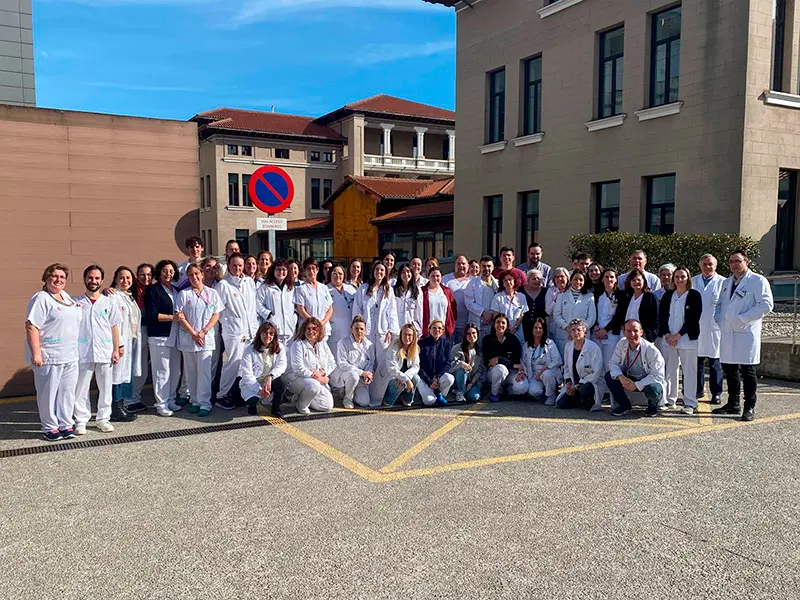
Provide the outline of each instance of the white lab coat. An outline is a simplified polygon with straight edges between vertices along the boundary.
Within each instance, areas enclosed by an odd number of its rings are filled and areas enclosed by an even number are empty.
[[[716,273],[704,288],[703,283],[703,277],[701,273],[693,277],[692,282],[693,289],[697,290],[702,295],[702,312],[700,322],[700,334],[698,340],[698,357],[719,358],[720,354],[720,347],[721,331],[715,319],[715,312],[725,278]]]
[[[118,301],[101,294],[94,304],[84,293],[75,299],[78,305],[82,307],[84,316],[81,322],[79,340],[79,360],[81,364],[96,363],[111,363],[113,350],[113,334],[111,329],[115,326],[120,327],[122,323],[122,316],[119,309]]]
[[[307,340],[295,340],[289,348],[289,362],[286,374],[287,383],[291,384],[301,379],[311,379],[313,370],[322,369],[329,378],[336,368],[336,361],[326,342],[318,342],[314,348]]]
[[[547,339],[542,353],[535,357],[535,349],[526,343],[523,348],[522,365],[526,378],[533,379],[540,373],[547,369],[553,371],[559,381],[561,380],[563,361],[553,340]]]
[[[393,343],[376,370],[375,377],[371,389],[372,396],[374,403],[378,400],[382,401],[389,383],[394,380],[400,380],[404,382],[411,381],[418,375],[420,367],[419,352],[413,360],[408,360],[408,370],[404,372],[401,371],[403,361],[398,355],[398,347],[396,343]]]
[[[321,283],[317,282],[316,287],[307,283],[295,287],[294,298],[295,305],[302,306],[309,315],[316,318],[321,321],[325,316],[328,310],[333,305],[333,300],[327,286]],[[324,328],[324,338],[327,339],[331,332],[331,326],[329,321]],[[302,324],[305,320],[300,317],[298,321]]]
[[[360,314],[366,322],[366,334],[374,343],[385,338],[386,333],[390,332],[396,336],[399,332],[397,309],[393,289],[389,287],[386,297],[382,288],[371,296],[367,295],[369,284],[362,284],[354,298],[352,313],[353,317]]]
[[[331,327],[331,334],[327,341],[334,354],[339,341],[349,336],[352,318],[353,314],[352,311],[354,299],[354,294],[349,290],[349,286],[344,285],[341,293],[329,285],[329,289],[333,304],[333,313],[330,321]]]
[[[584,346],[581,351],[576,364],[576,371],[579,378],[578,382],[573,382],[572,365],[572,359],[574,347],[574,342],[570,340],[566,342],[563,360],[563,381],[570,380],[574,384],[592,383],[594,387],[594,404],[591,411],[602,410],[602,398],[599,383],[605,372],[601,347],[589,339],[585,339]],[[559,396],[566,394],[566,387],[565,385]]]
[[[176,304],[176,312],[182,312],[190,326],[198,332],[206,326],[214,314],[220,314],[225,308],[216,290],[208,286],[204,286],[202,293],[198,295],[195,290],[191,287],[180,292]],[[205,345],[201,346],[197,344],[187,330],[181,325],[178,336],[178,348],[183,352],[204,352],[216,350],[216,336],[213,330],[209,331],[205,338]]]
[[[490,324],[484,325],[482,321],[483,313],[491,310],[492,302],[500,289],[498,281],[492,275],[490,285],[485,284],[480,277],[473,279],[464,291],[465,303],[469,316],[469,322],[479,326],[481,339],[490,332]]]
[[[247,399],[257,397],[263,383],[267,376],[271,375],[274,381],[286,373],[288,363],[287,350],[285,346],[279,342],[280,351],[274,355],[269,354],[266,349],[262,352],[256,351],[252,344],[245,350],[240,366],[240,375],[241,379],[240,386],[243,398]],[[265,374],[265,363],[271,359],[271,364]]]
[[[504,289],[497,293],[492,301],[491,308],[492,312],[504,314],[507,317],[509,330],[517,325],[517,321],[528,309],[527,301],[524,295],[516,291],[514,297],[510,298]],[[522,344],[524,339],[521,322],[515,334]]]
[[[141,318],[141,311],[137,303],[130,294],[118,290],[111,297],[117,302],[121,316],[120,335],[120,344],[124,347],[124,351],[118,363],[112,367],[113,379],[112,384],[117,385],[131,382],[133,377],[141,376],[142,333]]]
[[[419,337],[422,333],[423,307],[423,297],[422,292],[418,289],[417,297],[413,298],[409,289],[400,297],[395,297],[398,325],[401,327],[406,324],[410,324],[415,327]]]
[[[222,326],[222,335],[224,340],[241,337],[251,341],[254,336],[259,324],[257,320],[255,283],[252,278],[244,276],[238,280],[228,273],[214,288],[224,305],[224,310],[219,318]]]
[[[765,277],[748,270],[743,276],[731,298],[733,276],[727,278],[723,284],[715,314],[715,318],[721,329],[720,352],[720,359],[723,364],[754,365],[760,362],[762,318],[773,309],[773,297],[769,282]]]
[[[581,319],[585,321],[589,331],[593,327],[597,319],[596,308],[593,295],[590,293],[580,294],[576,300],[573,296],[571,289],[570,289],[559,295],[554,305],[553,319],[555,327],[563,331],[572,320]]]
[[[281,288],[275,285],[263,285],[257,292],[256,304],[258,317],[260,322],[268,321],[275,325],[280,341],[286,344],[294,334],[297,326],[297,316],[294,301],[294,290],[290,290],[285,286]]]
[[[45,365],[53,365],[75,363],[79,361],[79,342],[82,319],[85,317],[83,308],[72,299],[66,291],[62,292],[63,304],[57,301],[45,290],[35,293],[27,304],[26,321],[30,321],[38,330],[41,357]],[[25,343],[26,360],[30,365],[33,360],[29,346]]]
[[[663,356],[654,343],[648,341],[642,337],[640,341],[641,356],[642,364],[647,374],[645,377],[635,383],[638,390],[641,391],[650,384],[656,383],[666,390],[665,363]],[[614,379],[625,373],[623,366],[626,362],[629,344],[628,339],[624,338],[618,342],[613,355],[609,363],[609,376]]]

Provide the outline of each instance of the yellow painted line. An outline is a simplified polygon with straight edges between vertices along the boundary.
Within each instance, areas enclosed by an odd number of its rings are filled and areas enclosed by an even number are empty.
[[[702,402],[698,401],[697,416],[697,421],[700,426],[704,425],[704,421],[708,421],[713,419],[712,414],[712,409],[710,403]]]
[[[455,463],[428,468],[388,473],[383,476],[385,481],[394,481],[456,471],[507,463],[517,462],[611,448],[663,440],[731,429],[748,426],[800,419],[800,412],[787,415],[783,415],[765,418],[752,422],[745,422],[739,421],[728,423],[695,427],[632,438],[621,439],[563,448],[513,455],[487,458]]]
[[[396,471],[400,467],[407,463],[430,446],[432,444],[457,427],[467,420],[470,416],[485,406],[485,403],[479,403],[464,411],[447,423],[401,454],[384,467],[380,469],[380,473],[390,473]]]
[[[265,416],[263,418],[284,433],[355,474],[372,483],[380,483],[384,481],[384,477],[379,473],[340,451],[332,446],[306,433],[281,419]]]
[[[0,399],[0,405],[4,405],[11,404],[27,402],[36,402],[36,396],[25,396],[23,397],[15,397]]]

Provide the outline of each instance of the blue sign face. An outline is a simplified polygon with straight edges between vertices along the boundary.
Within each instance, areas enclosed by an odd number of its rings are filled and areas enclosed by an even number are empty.
[[[251,177],[248,188],[250,198],[255,206],[269,214],[275,214],[283,211],[291,204],[294,194],[294,186],[292,180],[284,170],[274,166],[265,166],[257,170]]]

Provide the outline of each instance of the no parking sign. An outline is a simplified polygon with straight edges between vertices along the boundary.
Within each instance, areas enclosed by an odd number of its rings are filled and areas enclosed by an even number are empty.
[[[276,214],[282,212],[290,206],[294,196],[294,185],[289,175],[280,167],[268,165],[260,168],[253,173],[248,185],[249,196],[255,206],[269,214]]]

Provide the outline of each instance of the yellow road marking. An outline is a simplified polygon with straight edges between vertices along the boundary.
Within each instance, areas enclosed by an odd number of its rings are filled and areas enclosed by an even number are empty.
[[[464,411],[443,426],[433,432],[425,438],[401,454],[384,467],[380,469],[380,473],[390,473],[396,471],[400,467],[410,461],[436,441],[457,427],[464,422],[474,413],[478,411],[485,406],[485,403],[478,403],[475,406]]]
[[[281,431],[355,474],[372,483],[380,483],[384,481],[383,476],[379,473],[339,450],[284,421],[273,417],[262,417]]]
[[[698,402],[697,415],[697,419],[700,426],[704,425],[704,420],[709,420],[713,419],[712,414],[712,409],[710,403],[702,402]]]
[[[383,480],[387,482],[432,475],[436,474],[501,464],[563,455],[663,440],[710,432],[737,428],[745,426],[792,420],[800,418],[800,413],[777,416],[760,419],[754,422],[736,422],[714,425],[699,426],[644,436],[599,442],[591,444],[513,455],[487,458],[432,467],[384,474]]]

